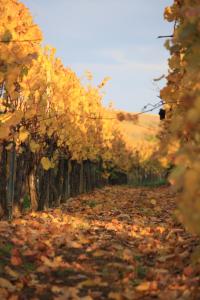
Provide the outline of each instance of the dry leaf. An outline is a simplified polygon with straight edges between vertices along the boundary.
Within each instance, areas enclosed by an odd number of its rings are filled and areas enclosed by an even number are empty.
[[[148,291],[150,289],[151,283],[146,281],[147,282],[143,282],[140,284],[135,288],[136,290],[141,292],[146,291]]]
[[[20,275],[17,271],[15,271],[8,266],[5,266],[4,270],[7,274],[16,279],[18,279]]]
[[[122,297],[119,293],[115,292],[110,292],[108,295],[108,297],[109,299],[120,300],[122,299]]]
[[[12,292],[16,290],[16,288],[11,282],[4,278],[0,278],[0,288],[5,288],[10,291]]]
[[[20,266],[22,263],[22,259],[18,256],[12,256],[11,259],[11,264],[14,266]]]

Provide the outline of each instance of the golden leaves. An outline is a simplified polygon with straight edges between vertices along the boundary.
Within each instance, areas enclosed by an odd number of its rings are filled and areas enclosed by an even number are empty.
[[[40,144],[37,143],[33,140],[31,140],[29,145],[30,145],[31,152],[35,153],[36,152],[40,150]]]
[[[29,135],[29,132],[23,127],[20,128],[19,137],[19,141],[23,143],[24,142],[25,142]]]
[[[157,205],[157,203],[156,199],[151,199],[150,202],[152,205]]]
[[[1,262],[6,265],[2,267],[0,282],[0,295],[5,299],[9,299],[17,294],[20,298],[24,291],[24,287],[32,287],[32,298],[45,297],[48,289],[48,297],[59,299],[89,300],[102,298],[115,300],[153,298],[164,299],[171,299],[173,290],[179,300],[189,294],[189,300],[199,294],[199,287],[196,283],[199,279],[199,268],[197,263],[191,264],[191,254],[197,241],[173,220],[174,200],[175,196],[167,186],[153,190],[149,188],[137,189],[123,187],[106,187],[89,194],[85,194],[72,199],[58,209],[51,209],[45,212],[33,212],[13,221],[11,225],[4,221],[0,227],[1,234],[0,243],[0,250],[6,255],[1,255]],[[151,215],[147,210],[152,206],[149,199],[155,199],[162,209],[158,212],[153,210]],[[91,208],[92,200],[96,203],[95,209]],[[2,248],[4,239],[6,234],[6,247]],[[40,282],[41,276],[46,278],[46,282]],[[112,228],[108,229],[108,223],[112,223]],[[135,230],[135,235],[131,235],[131,230]],[[125,214],[130,217],[121,218]],[[6,291],[9,296],[5,296]]]
[[[4,123],[10,120],[13,115],[11,114],[13,113],[6,113],[0,116],[0,123]]]
[[[143,282],[136,287],[136,290],[140,292],[143,292],[151,290],[156,290],[157,288],[157,282],[150,282],[146,281],[144,282]]]
[[[5,87],[9,93],[14,98],[20,94],[15,92],[16,87],[15,83],[20,80],[20,76],[25,66],[30,65],[31,61],[35,58],[35,54],[37,54],[38,49],[38,43],[24,42],[27,40],[36,40],[41,38],[41,33],[38,27],[33,24],[32,17],[30,16],[30,12],[26,9],[24,5],[15,1],[8,0],[5,4],[1,5],[0,20],[0,38],[1,42],[0,45],[1,59],[0,78],[3,75],[5,83]]]
[[[4,278],[0,278],[0,288],[5,288],[11,292],[12,292],[16,290],[16,287],[8,280]]]
[[[6,113],[1,116],[0,117],[0,139],[8,139],[11,132],[10,131],[11,127],[13,126],[13,127],[20,122],[23,115],[24,114],[20,111],[16,111],[15,113]]]
[[[111,77],[108,76],[103,79],[103,80],[98,86],[99,89],[103,88],[110,79],[111,81]]]
[[[172,22],[176,19],[176,12],[175,8],[176,10],[175,6],[170,6],[172,7],[166,7],[164,13],[164,17],[167,21]]]
[[[9,113],[1,116],[0,133],[0,139],[8,139],[10,134],[10,127],[19,124],[22,118],[26,125],[18,131],[12,132],[12,137],[14,137],[17,145],[26,142],[32,152],[35,153],[45,149],[46,145],[40,141],[47,135],[50,139],[55,139],[57,144],[57,148],[71,153],[72,159],[81,160],[96,160],[101,158],[113,161],[113,165],[128,169],[132,158],[131,151],[126,150],[126,145],[116,126],[115,120],[112,120],[112,109],[108,110],[103,108],[102,103],[102,95],[99,89],[103,87],[111,79],[107,75],[97,87],[90,85],[84,87],[74,72],[63,66],[61,61],[55,57],[55,50],[48,46],[42,48],[38,40],[42,37],[39,29],[33,22],[31,15],[24,5],[15,1],[7,0],[6,10],[4,6],[0,12],[1,19],[0,24],[0,36],[5,42],[0,44],[1,59],[0,74],[0,78],[5,81],[5,88],[12,99],[12,110],[15,110],[14,114]],[[48,159],[43,158],[41,162],[44,168],[47,170],[54,167],[54,163]],[[92,81],[92,74],[87,70],[85,74],[89,81]],[[6,106],[1,106],[1,109],[5,111],[10,109],[10,104]],[[17,114],[16,109],[21,113],[21,118],[15,119]],[[37,138],[32,138],[33,133],[38,133]],[[7,28],[1,27],[3,23],[7,24]],[[30,44],[28,40],[35,40]]]
[[[176,25],[174,29],[173,39],[165,45],[170,51],[171,55],[169,62],[170,71],[167,77],[167,85],[161,91],[161,98],[166,102],[167,118],[163,132],[163,138],[162,143],[168,141],[164,148],[165,154],[164,160],[167,160],[176,166],[170,178],[171,183],[175,185],[176,189],[182,191],[180,204],[181,214],[181,219],[188,228],[193,232],[199,232],[200,219],[198,216],[200,212],[199,198],[200,188],[200,183],[199,179],[200,173],[199,162],[200,164],[199,152],[200,148],[199,125],[200,120],[199,99],[199,56],[200,51],[199,34],[199,5],[198,1],[189,0],[187,1],[175,1],[171,7],[166,7],[164,15],[169,22],[176,20]],[[174,140],[179,143],[179,147],[173,147]],[[165,156],[168,152],[168,157]]]
[[[43,157],[41,160],[41,162],[43,169],[47,171],[52,168],[54,168],[55,165],[54,164],[51,160],[50,161],[48,157]]]
[[[52,158],[56,152],[70,154],[72,159],[80,161],[89,159],[93,161],[101,159],[109,161],[106,165],[107,169],[115,165],[124,170],[131,169],[134,154],[118,128],[115,114],[112,107],[105,109],[102,105],[102,94],[100,90],[111,78],[107,75],[98,86],[87,85],[86,87],[82,85],[81,81],[73,71],[64,67],[61,61],[55,57],[55,49],[48,46],[42,48],[40,44],[41,34],[40,29],[34,24],[29,11],[24,5],[12,0],[8,0],[0,12],[0,37],[6,42],[0,44],[1,59],[0,70],[0,77],[4,82],[10,101],[5,107],[1,106],[2,111],[14,111],[13,116],[6,114],[0,117],[2,121],[0,125],[0,139],[14,138],[17,145],[16,149],[20,154],[20,144],[25,142],[33,153],[45,153],[47,146],[44,140],[48,138],[55,141],[57,148],[52,152]],[[45,170],[55,167],[54,161],[47,158],[42,158],[41,163]],[[136,120],[135,116],[126,113],[126,120]],[[92,81],[92,74],[87,70],[85,74],[89,81]],[[18,114],[18,110],[22,117],[14,120]],[[9,130],[16,125],[17,130]]]

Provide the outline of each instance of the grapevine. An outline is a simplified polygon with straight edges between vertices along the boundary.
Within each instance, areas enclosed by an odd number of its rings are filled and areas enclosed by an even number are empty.
[[[163,147],[164,154],[169,156],[162,161],[166,164],[170,161],[175,167],[171,177],[171,181],[182,194],[180,201],[181,214],[180,218],[190,230],[196,233],[200,234],[200,204],[199,200],[200,190],[200,122],[200,26],[200,4],[198,0],[175,0],[173,5],[165,9],[165,18],[170,22],[175,22],[173,37],[166,42],[166,47],[170,52],[171,56],[169,60],[169,73],[167,77],[167,85],[162,89],[160,94],[165,103],[166,114],[167,118],[163,125],[161,136],[162,146],[164,141],[168,140],[167,147]]]

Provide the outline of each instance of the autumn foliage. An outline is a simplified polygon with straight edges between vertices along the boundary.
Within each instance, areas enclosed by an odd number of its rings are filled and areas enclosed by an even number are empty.
[[[116,128],[115,121],[110,118],[109,111],[105,110],[101,104],[102,98],[101,89],[110,78],[106,78],[95,88],[90,83],[86,86],[82,85],[74,72],[64,67],[61,61],[55,57],[55,50],[50,47],[41,48],[42,37],[40,29],[35,25],[27,8],[17,1],[1,1],[0,46],[0,73],[1,95],[0,108],[1,112],[0,119],[0,141],[7,141],[7,147],[11,147],[10,142],[14,142],[17,152],[24,152],[24,145],[29,147],[33,153],[39,153],[42,166],[47,170],[54,167],[58,158],[62,153],[75,160],[97,160],[112,161],[124,168],[128,167],[127,158],[129,154],[123,142],[120,138],[120,133]],[[49,156],[44,156],[47,148],[47,139],[51,139],[54,144],[54,149]]]
[[[158,122],[153,123],[153,115],[139,123],[137,115],[106,108],[102,106],[103,88],[110,78],[106,77],[96,87],[92,83],[92,75],[88,70],[85,75],[88,84],[84,85],[74,72],[63,65],[61,60],[57,58],[55,49],[49,46],[42,46],[42,33],[34,22],[28,9],[17,0],[0,0],[0,217],[5,220],[0,221],[0,299],[11,300],[41,299],[58,300],[90,300],[109,299],[113,300],[154,299],[164,300],[175,299],[196,300],[200,299],[200,278],[199,241],[195,235],[187,231],[177,217],[194,233],[200,234],[200,36],[200,0],[175,0],[172,6],[165,9],[164,18],[175,23],[173,38],[165,43],[170,52],[169,69],[166,86],[159,92],[167,113],[159,132],[160,148],[158,144]],[[138,184],[142,184],[149,176],[159,178],[163,171],[158,160],[158,155],[163,166],[174,170],[169,178],[176,190],[171,189],[170,185],[157,188],[152,187],[104,186],[110,178],[115,181],[114,175],[118,174],[135,176],[140,171]],[[180,204],[180,209],[177,213],[176,199]],[[11,222],[4,217],[15,217]]]
[[[30,12],[23,4],[16,0],[0,0],[0,11],[0,152],[1,176],[5,176],[5,169],[10,177],[16,168],[11,161],[13,152],[19,162],[21,156],[21,162],[30,160],[27,166],[27,177],[23,180],[36,184],[36,174],[41,167],[46,171],[57,169],[61,159],[76,161],[81,165],[85,160],[101,166],[106,178],[109,173],[109,169],[116,166],[125,172],[131,167],[133,154],[127,147],[117,126],[117,116],[113,118],[112,111],[103,107],[102,102],[103,94],[102,89],[110,78],[106,76],[98,86],[92,86],[92,76],[90,72],[85,73],[88,84],[84,86],[74,72],[68,68],[64,67],[60,59],[55,56],[55,49],[49,46],[41,47],[42,35],[37,25],[33,22]],[[12,194],[13,180],[8,179],[11,185],[10,192]],[[7,183],[2,180],[1,184],[3,189]],[[9,194],[7,197],[13,198]]]
[[[169,60],[169,73],[167,77],[167,85],[162,89],[160,94],[165,103],[165,107],[167,112],[167,118],[164,123],[161,135],[162,148],[165,154],[164,163],[170,163],[176,166],[171,176],[171,182],[176,185],[177,189],[182,192],[180,204],[181,212],[181,218],[190,230],[199,234],[200,232],[200,203],[199,199],[200,191],[200,123],[200,4],[199,0],[175,0],[172,6],[166,8],[164,15],[169,22],[175,22],[173,38],[166,42],[166,47],[170,52],[171,56]]]
[[[85,194],[70,200],[60,208],[52,209],[47,212],[33,212],[15,220],[11,223],[1,221],[0,232],[0,297],[5,300],[38,299],[63,300],[98,300],[102,299],[117,300],[124,300],[157,299],[161,300],[176,299],[198,300],[200,295],[199,278],[199,268],[197,264],[193,264],[191,260],[195,255],[194,248],[197,241],[194,237],[187,233],[181,225],[174,221],[173,215],[175,195],[166,187],[154,189],[150,188],[106,187],[89,194]]]

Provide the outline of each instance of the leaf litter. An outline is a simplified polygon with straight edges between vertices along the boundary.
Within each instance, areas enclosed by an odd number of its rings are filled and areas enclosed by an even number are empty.
[[[199,245],[199,239],[185,231],[175,217],[176,203],[176,196],[169,187],[149,188],[117,187],[109,187],[73,198],[60,208],[50,209],[44,212],[35,212],[29,213],[9,223],[4,221],[0,222],[0,299],[11,300],[36,300],[40,299],[59,300],[89,300],[108,299],[119,300],[128,299],[192,300],[200,299],[200,263],[196,250]]]

